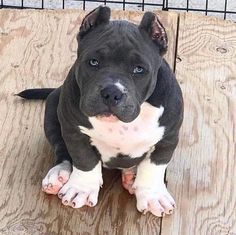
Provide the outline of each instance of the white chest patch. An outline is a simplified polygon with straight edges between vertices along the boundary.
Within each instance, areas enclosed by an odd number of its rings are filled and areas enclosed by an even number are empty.
[[[142,104],[140,113],[138,117],[133,121],[129,123],[125,123],[121,121],[113,122],[107,122],[94,117],[88,118],[93,128],[89,129],[79,125],[81,132],[89,136],[91,140],[91,144],[97,148],[101,155],[103,163],[106,163],[112,157],[116,157],[118,153],[128,155],[132,158],[141,157],[142,155],[150,150],[152,146],[162,139],[164,132],[164,127],[159,126],[159,119],[162,115],[164,111],[164,107],[157,108],[146,102]]]

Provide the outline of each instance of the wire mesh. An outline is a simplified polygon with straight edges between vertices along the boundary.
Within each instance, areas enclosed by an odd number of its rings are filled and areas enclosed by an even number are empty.
[[[59,9],[57,8],[65,9],[70,8],[91,9],[99,5],[103,4],[108,5],[113,9],[134,10],[140,10],[140,11],[161,9],[167,11],[177,11],[198,12],[207,15],[214,15],[219,16],[225,19],[228,18],[232,19],[236,21],[236,0],[201,0],[203,1],[195,0],[1,0],[0,8],[24,8],[43,9],[47,8],[52,9]]]

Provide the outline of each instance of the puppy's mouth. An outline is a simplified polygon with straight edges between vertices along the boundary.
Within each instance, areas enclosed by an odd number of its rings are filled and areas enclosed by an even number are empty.
[[[113,114],[111,113],[105,112],[107,113],[100,114],[95,117],[101,121],[108,122],[115,122],[119,121],[119,118]]]

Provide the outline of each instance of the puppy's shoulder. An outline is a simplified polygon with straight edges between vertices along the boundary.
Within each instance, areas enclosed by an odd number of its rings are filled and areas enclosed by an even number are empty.
[[[157,82],[154,90],[152,94],[147,101],[149,103],[153,106],[158,107],[163,107],[164,109],[163,115],[161,116],[159,121],[160,125],[165,126],[166,131],[174,127],[178,130],[181,125],[183,117],[183,101],[182,92],[180,87],[176,79],[175,75],[167,62],[164,58],[162,64],[158,72],[157,78]]]

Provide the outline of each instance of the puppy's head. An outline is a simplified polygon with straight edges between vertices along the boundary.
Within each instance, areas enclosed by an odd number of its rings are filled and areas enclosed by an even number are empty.
[[[124,122],[132,122],[139,114],[141,104],[151,96],[156,84],[158,70],[160,67],[163,55],[167,49],[167,36],[164,28],[156,15],[150,12],[145,13],[140,24],[136,25],[125,21],[110,21],[110,8],[100,6],[88,14],[84,19],[80,28],[80,31],[77,37],[79,46],[78,49],[78,57],[76,63],[76,79],[81,93],[80,108],[87,116],[108,117],[114,117]]]

